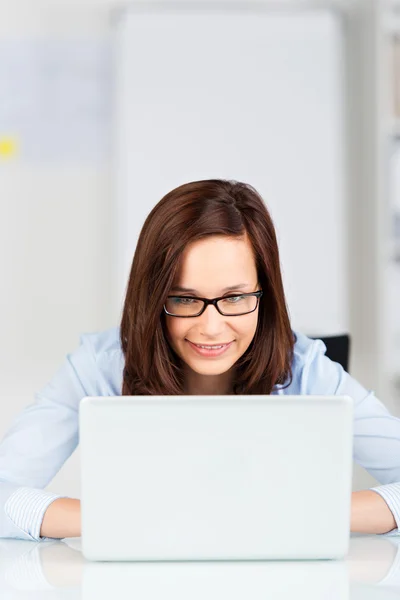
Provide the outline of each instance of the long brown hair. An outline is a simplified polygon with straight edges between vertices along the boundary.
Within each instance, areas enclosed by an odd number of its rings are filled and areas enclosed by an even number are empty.
[[[184,365],[167,340],[163,305],[180,269],[183,252],[188,244],[209,236],[218,235],[240,238],[247,234],[253,248],[260,286],[264,293],[260,301],[257,329],[251,344],[235,365],[234,394],[270,394],[276,384],[291,383],[294,338],[290,323],[283,287],[276,234],[271,217],[261,197],[253,187],[241,182],[214,179],[193,182],[182,185],[165,195],[151,211],[144,224],[139,237],[128,281],[120,329],[121,346],[125,357],[123,376],[122,395],[182,395],[184,380],[183,371]]]

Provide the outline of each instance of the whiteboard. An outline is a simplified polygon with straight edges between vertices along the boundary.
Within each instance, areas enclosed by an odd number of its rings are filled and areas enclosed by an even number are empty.
[[[121,307],[138,235],[146,217],[155,204],[170,190],[186,182],[210,178],[228,178],[248,182],[259,191],[271,213],[277,230],[285,288],[293,327],[314,336],[348,331],[346,256],[347,252],[344,183],[343,86],[343,33],[339,14],[327,10],[270,12],[259,5],[241,10],[239,5],[202,9],[189,4],[184,7],[130,8],[123,13],[116,25],[116,165],[118,220],[118,300]]]

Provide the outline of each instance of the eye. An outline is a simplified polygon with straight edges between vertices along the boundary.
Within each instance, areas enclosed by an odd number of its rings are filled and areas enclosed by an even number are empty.
[[[230,303],[234,304],[239,302],[245,297],[241,296],[236,296],[223,299],[229,303]]]
[[[191,298],[180,297],[176,297],[172,299],[175,304],[184,305],[186,305],[194,303],[198,302],[197,301]]]

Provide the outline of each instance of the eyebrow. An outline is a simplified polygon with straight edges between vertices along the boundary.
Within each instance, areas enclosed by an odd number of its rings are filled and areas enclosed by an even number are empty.
[[[182,292],[187,292],[191,293],[198,294],[197,290],[180,286],[174,286],[171,291]],[[243,288],[248,286],[250,284],[246,283],[243,283],[232,286],[229,286],[223,289],[222,292],[223,293],[234,290]]]

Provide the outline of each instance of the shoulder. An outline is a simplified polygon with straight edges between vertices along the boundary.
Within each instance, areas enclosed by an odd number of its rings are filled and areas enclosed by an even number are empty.
[[[317,358],[325,355],[327,349],[325,343],[320,339],[313,339],[301,332],[297,331],[293,331],[295,339],[292,368],[294,372],[301,372],[312,364],[313,361]]]
[[[296,336],[292,369],[294,387],[282,392],[287,394],[322,395],[347,395],[353,398],[357,404],[362,402],[371,392],[345,370],[341,364],[330,359],[326,354],[327,349],[325,343],[320,339],[312,339],[299,332],[293,332]]]
[[[120,341],[120,326],[97,332],[88,332],[80,334],[80,345],[76,353],[76,370],[81,376],[85,377],[87,384],[87,395],[120,395],[122,387],[123,371],[125,361]]]
[[[292,331],[295,337],[294,354],[295,358],[299,361],[303,362],[307,362],[313,355],[322,353],[323,355],[326,351],[326,347],[322,340],[318,339],[313,339],[309,337],[303,333],[298,331]]]
[[[335,365],[326,355],[326,346],[322,340],[318,339],[313,339],[301,332],[293,330],[295,341],[293,352],[292,369],[292,381],[290,385],[285,387],[286,384],[278,387],[278,393],[285,394],[308,394],[313,393],[314,384],[316,380],[325,381],[329,371],[332,371],[330,364]]]
[[[120,341],[120,327],[118,326],[98,332],[88,332],[80,334],[80,342],[87,350],[91,352],[96,360],[96,362],[100,360],[104,357],[114,353],[122,352]]]

